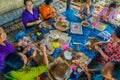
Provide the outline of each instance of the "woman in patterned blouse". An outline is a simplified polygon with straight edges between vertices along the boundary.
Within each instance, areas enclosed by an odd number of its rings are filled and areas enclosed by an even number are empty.
[[[101,55],[105,60],[107,62],[112,60],[116,60],[120,61],[120,28],[116,28],[116,29],[113,35],[111,36],[110,41],[106,42],[99,42],[95,43],[95,47],[96,49]],[[100,45],[104,45],[102,44],[106,44],[104,51],[100,48]]]

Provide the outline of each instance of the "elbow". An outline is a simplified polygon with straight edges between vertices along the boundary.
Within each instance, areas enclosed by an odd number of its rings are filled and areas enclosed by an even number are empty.
[[[48,61],[44,61],[44,64],[48,65]]]

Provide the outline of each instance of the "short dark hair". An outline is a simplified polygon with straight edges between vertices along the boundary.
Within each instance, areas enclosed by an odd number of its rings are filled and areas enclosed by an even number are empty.
[[[25,6],[27,1],[31,1],[32,3],[32,0],[24,0],[24,4]]]
[[[87,2],[87,0],[84,0],[84,2]],[[90,1],[91,1],[92,0],[90,0]]]
[[[116,2],[112,2],[109,6],[109,8],[112,7],[112,8],[116,8],[117,4],[116,6]]]
[[[120,38],[120,27],[119,27],[115,29],[115,34],[117,38]]]
[[[52,0],[45,0],[44,2],[48,5],[54,1]]]
[[[117,80],[120,80],[120,61],[112,61],[113,65],[112,76],[114,78]]]
[[[21,69],[24,65],[24,61],[21,55],[20,54],[20,53],[15,53],[17,52],[10,54],[6,57],[5,62],[5,66],[3,70],[3,73],[7,74],[8,73],[12,70],[17,70]],[[22,54],[23,53],[21,53],[21,54]]]

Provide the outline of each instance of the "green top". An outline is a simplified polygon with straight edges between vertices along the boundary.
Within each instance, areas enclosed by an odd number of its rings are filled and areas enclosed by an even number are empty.
[[[36,77],[41,74],[48,71],[48,66],[46,65],[41,65],[37,67],[27,67],[23,69],[16,71],[11,71],[11,76],[15,78],[17,80],[36,80]]]

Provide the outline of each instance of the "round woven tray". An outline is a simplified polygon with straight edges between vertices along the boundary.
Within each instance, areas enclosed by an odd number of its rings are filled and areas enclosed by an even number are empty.
[[[89,23],[85,21],[83,21],[82,24],[83,27],[88,27],[89,25]]]
[[[55,24],[55,28],[60,31],[67,31],[69,28],[67,23],[65,22],[56,22]],[[66,25],[63,25],[64,24]]]

